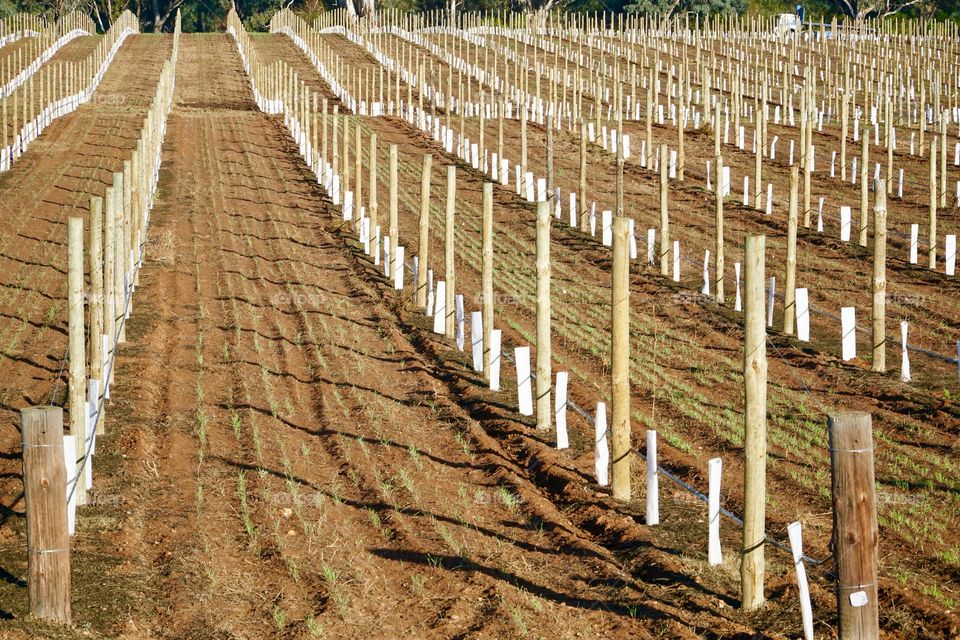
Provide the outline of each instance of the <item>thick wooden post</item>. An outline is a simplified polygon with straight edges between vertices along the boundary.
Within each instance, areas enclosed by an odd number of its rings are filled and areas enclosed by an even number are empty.
[[[550,293],[551,279],[550,246],[551,201],[539,201],[537,208],[536,237],[537,310],[536,355],[536,414],[537,430],[548,431],[552,425],[551,389],[552,382],[551,313],[551,297]]]
[[[116,334],[116,297],[114,291],[115,279],[114,275],[115,267],[116,218],[115,209],[116,201],[112,185],[106,188],[104,199],[105,206],[104,225],[104,259],[103,282],[104,304],[104,333],[107,337],[105,358],[112,357],[116,344],[115,340]],[[102,384],[105,394],[107,390],[106,386],[111,375],[111,371],[107,368],[104,372],[104,380]]]
[[[523,180],[528,168],[528,151],[527,128],[527,108],[524,100],[524,102],[519,105],[521,120],[520,129],[521,127],[521,157],[520,161],[521,169],[521,177]]]
[[[715,157],[716,193],[715,224],[714,268],[715,272],[715,301],[721,305],[725,301],[724,282],[724,217],[723,194],[723,156],[718,154]],[[719,133],[716,138],[719,145]],[[719,110],[716,116],[719,120]],[[719,127],[715,130],[719,132]]]
[[[745,304],[744,381],[746,402],[744,432],[744,516],[741,573],[742,598],[741,608],[746,610],[755,609],[764,603],[763,587],[765,566],[764,550],[766,483],[766,380],[767,376],[765,307],[765,235],[747,235],[745,251]]]
[[[805,114],[805,118],[807,123],[807,133],[804,153],[803,198],[802,202],[803,208],[803,224],[805,228],[810,228],[811,222],[811,175],[813,163],[813,146],[812,142],[813,132],[813,119],[809,118],[809,114]]]
[[[482,207],[482,267],[481,284],[482,288],[483,358],[484,377],[489,383],[491,367],[491,345],[494,317],[493,266],[493,183],[485,182],[483,186]]]
[[[930,144],[929,213],[929,234],[928,257],[928,268],[932,270],[936,269],[937,241],[937,209],[938,205],[937,198],[937,153],[938,141],[935,136]]]
[[[875,190],[874,221],[874,258],[873,281],[873,316],[872,335],[873,355],[872,370],[878,372],[886,372],[885,353],[885,338],[886,260],[886,197],[887,193],[885,180],[879,180]]]
[[[432,166],[432,154],[424,154],[421,178],[420,215],[419,224],[419,243],[418,247],[419,261],[419,269],[417,275],[417,285],[416,302],[419,307],[426,308],[428,291],[427,274],[429,262],[429,233],[430,201]]]
[[[35,616],[69,624],[71,620],[70,597],[70,546],[68,533],[66,487],[67,480],[63,447],[63,416],[61,407],[42,406],[21,409],[21,420],[23,463],[23,480],[27,523],[28,591],[30,611]]]
[[[398,240],[398,182],[397,178],[398,162],[398,150],[396,144],[390,144],[389,151],[389,225],[390,255],[389,274],[395,274],[397,267],[396,263]]]
[[[631,497],[630,457],[631,441],[629,371],[630,353],[629,330],[629,227],[627,218],[617,216],[613,222],[613,261],[611,307],[612,336],[611,347],[612,421],[612,495],[617,500],[628,501]]]
[[[754,190],[753,205],[755,210],[763,210],[761,197],[763,192],[762,181],[762,166],[763,148],[761,125],[759,121],[760,114],[757,114],[757,127],[755,131],[756,143],[755,155],[754,184],[753,192]]]
[[[446,333],[447,337],[454,338],[456,334],[455,301],[456,284],[455,269],[455,222],[456,200],[456,165],[447,165],[447,196],[445,218],[445,258],[444,265],[445,287]]]
[[[944,111],[941,115],[941,134],[940,139],[941,143],[940,156],[940,167],[939,204],[940,208],[946,208],[947,204],[947,139],[948,137],[947,126],[949,119],[949,111]]]
[[[798,208],[799,170],[797,166],[791,166],[789,202],[785,285],[784,294],[784,333],[791,336],[794,332],[796,313],[795,299],[796,277],[796,247],[798,220]]]
[[[133,199],[132,182],[132,162],[126,159],[123,163],[123,205],[124,248],[123,259],[125,279],[124,284],[127,294],[132,294],[132,290],[134,266],[134,243],[133,224],[134,220],[132,206]],[[128,295],[125,301],[124,314],[129,314],[132,310],[132,295]]]
[[[84,299],[83,230],[83,217],[69,217],[68,222],[68,337],[70,434],[75,436],[78,458],[83,458],[88,435],[86,431],[86,401]],[[84,474],[81,474],[76,487],[77,504],[85,504],[87,487]]]
[[[339,160],[340,156],[339,133],[339,105],[334,105],[331,121],[331,152],[332,156],[331,167],[331,175],[342,179],[342,174],[340,170],[340,164]],[[334,202],[342,202],[342,195],[339,195]],[[342,194],[342,181],[340,191]]]
[[[866,247],[867,242],[868,222],[869,213],[868,208],[869,151],[869,140],[870,136],[868,131],[864,131],[861,136],[862,144],[862,149],[860,169],[860,210],[858,242],[859,246]]]
[[[841,124],[840,147],[840,164],[841,172],[840,174],[841,180],[846,180],[846,166],[847,168],[846,155],[848,130],[849,108],[849,91],[844,90],[841,100]]]
[[[660,176],[659,184],[660,190],[660,240],[659,245],[660,269],[661,275],[666,276],[670,275],[670,247],[668,201],[669,182],[668,173],[668,150],[666,144],[662,144],[660,148],[659,162]]]
[[[355,186],[354,201],[354,212],[353,217],[356,225],[359,225],[360,215],[360,209],[362,204],[363,188],[362,171],[363,167],[362,140],[362,130],[360,122],[358,118],[355,129],[355,146],[354,150],[355,166],[355,177],[354,182]]]
[[[328,99],[323,97],[322,101],[321,124],[320,170],[321,182],[325,182],[327,175],[326,165],[329,161],[328,154],[328,136],[329,122],[330,118],[328,112]],[[372,137],[377,134],[371,134]]]
[[[589,231],[589,215],[587,203],[586,189],[587,147],[587,125],[585,121],[581,121],[580,151],[579,160],[578,204],[580,215],[580,230],[585,233]]]
[[[103,200],[99,197],[90,198],[89,260],[90,293],[89,300],[90,331],[89,347],[89,362],[91,378],[99,381],[100,397],[103,393],[103,345],[102,336],[104,332],[103,254]],[[103,434],[102,421],[98,419],[97,424],[89,425],[99,434]]]
[[[371,239],[376,232],[376,228],[379,224],[378,213],[378,179],[377,166],[378,138],[376,133],[371,133],[369,144],[369,180],[368,213],[370,220],[370,226],[369,231]]]
[[[554,189],[555,185],[554,166],[554,150],[553,117],[548,117],[546,122],[547,126],[546,135],[546,165],[547,174],[546,179],[547,185],[547,199],[551,202],[553,202]]]
[[[877,571],[877,556],[879,537],[877,521],[871,415],[863,412],[846,412],[828,416],[828,422],[834,517],[833,543],[838,573],[837,599],[838,603],[839,637],[843,640],[865,640],[879,638]]]
[[[114,247],[114,290],[115,300],[114,305],[116,340],[117,344],[125,342],[126,291],[125,286],[125,271],[126,259],[124,255],[125,243],[124,215],[123,206],[123,172],[114,172],[113,177],[113,193],[115,202],[114,209],[115,218]]]

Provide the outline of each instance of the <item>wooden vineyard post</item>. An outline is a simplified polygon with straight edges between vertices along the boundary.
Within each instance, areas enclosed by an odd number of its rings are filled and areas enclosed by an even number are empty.
[[[398,241],[398,182],[397,178],[398,162],[398,150],[396,144],[390,144],[389,149],[389,220],[390,260],[388,274],[394,274],[397,268],[396,261]]]
[[[427,273],[429,262],[429,230],[430,200],[432,165],[432,154],[424,154],[421,178],[421,192],[419,230],[419,243],[418,247],[419,259],[419,268],[417,274],[417,283],[416,304],[424,309],[427,305]]]
[[[849,111],[849,92],[846,88],[842,94],[841,103],[841,123],[840,146],[840,166],[841,170],[840,174],[841,180],[846,180],[846,169],[847,165],[846,158]]]
[[[363,180],[362,179],[363,160],[362,151],[362,127],[358,118],[355,129],[355,146],[354,150],[355,164],[355,191],[353,201],[355,225],[359,225],[360,217],[359,213],[362,203]]]
[[[551,387],[552,382],[551,313],[551,293],[550,236],[551,214],[551,201],[540,201],[537,207],[536,241],[537,310],[536,325],[536,417],[537,429],[541,431],[549,431],[552,425]]]
[[[321,136],[320,159],[320,170],[321,182],[325,182],[327,175],[327,171],[326,167],[328,160],[328,130],[329,126],[328,103],[328,98],[322,98],[321,125]],[[371,134],[371,137],[375,137],[376,134]]]
[[[744,432],[744,515],[741,570],[742,609],[751,611],[764,603],[763,585],[765,566],[764,554],[766,482],[766,380],[767,376],[765,316],[764,312],[765,284],[765,235],[750,235],[746,236],[745,259],[745,304],[744,382],[746,402]]]
[[[794,329],[796,314],[795,296],[796,278],[796,247],[798,220],[798,206],[799,170],[797,166],[791,167],[788,218],[787,249],[786,256],[786,271],[784,295],[784,319],[783,330],[785,334],[790,335],[794,334]]]
[[[134,246],[132,200],[133,196],[132,187],[132,162],[126,159],[123,163],[123,218],[124,240],[123,254],[125,295],[124,312],[125,317],[132,309],[132,278],[134,270],[133,251]]]
[[[939,204],[940,208],[946,208],[947,204],[947,137],[948,139],[947,125],[949,118],[949,111],[944,111],[941,115],[941,133],[940,140],[941,144],[940,155],[940,171]]]
[[[485,380],[489,382],[491,367],[491,345],[494,317],[493,266],[493,183],[485,182],[483,186],[482,209],[482,273],[481,277],[482,295],[483,354],[483,367]]]
[[[715,299],[717,303],[723,304],[725,299],[724,286],[724,218],[723,195],[723,156],[718,154],[715,158],[715,170],[716,178],[715,182],[716,196],[715,221],[716,225],[715,238],[714,268],[715,272]],[[717,140],[719,140],[719,134],[717,134]]]
[[[339,105],[333,105],[331,124],[331,152],[332,156],[331,167],[331,175],[339,179],[342,177],[339,165],[339,158],[340,154],[338,128],[339,114]],[[342,191],[342,183],[339,190],[335,188],[334,201],[335,204],[342,202],[342,198],[340,194]]]
[[[447,195],[444,232],[445,236],[445,257],[444,266],[445,288],[446,332],[447,337],[454,338],[456,334],[455,293],[455,222],[456,200],[456,165],[447,165]]]
[[[527,117],[527,110],[525,102],[519,105],[521,120],[520,127],[521,138],[520,142],[521,146],[521,156],[520,160],[521,170],[521,179],[526,175],[528,164]]]
[[[103,253],[102,241],[103,235],[103,200],[99,197],[90,197],[89,261],[90,289],[89,311],[90,321],[89,360],[91,378],[100,382],[99,393],[103,395],[103,342],[101,337],[104,333]],[[103,434],[102,419],[89,427],[99,434]]]
[[[125,240],[123,204],[123,176],[122,172],[115,172],[113,176],[114,215],[115,215],[113,223],[115,227],[114,236],[114,314],[116,318],[115,328],[116,344],[125,342],[126,293],[124,283],[124,270],[126,262],[124,255],[124,244]]]
[[[629,235],[628,219],[618,215],[613,222],[613,261],[611,307],[612,334],[611,347],[612,420],[612,494],[616,500],[627,501],[631,499],[630,455],[631,443],[629,371],[630,353],[629,330]]]
[[[803,182],[803,224],[805,228],[810,228],[811,222],[811,177],[813,162],[813,146],[812,142],[813,132],[813,124],[812,119],[805,119],[807,124],[807,133],[805,145],[803,168],[804,173]]]
[[[879,638],[879,623],[877,577],[877,556],[879,537],[877,521],[871,415],[863,412],[845,412],[828,416],[828,423],[834,518],[833,544],[838,573],[837,598],[838,603],[839,637],[843,640],[863,640]]]
[[[350,186],[351,182],[351,166],[350,149],[351,127],[350,119],[345,113],[342,118],[342,145],[341,168],[342,172],[340,186],[340,203],[345,206],[346,200],[346,193],[351,190]],[[352,217],[359,218],[358,214],[354,213]],[[391,245],[391,255],[393,252],[394,245]],[[354,203],[354,209],[358,211],[358,207]]]
[[[875,189],[876,195],[874,210],[874,250],[872,328],[872,343],[873,353],[872,370],[878,372],[886,372],[885,353],[885,339],[886,260],[886,180],[879,180]]]
[[[670,263],[669,254],[670,248],[668,202],[668,194],[669,188],[668,175],[667,144],[662,144],[660,148],[659,168],[660,170],[660,240],[659,246],[660,262],[660,271],[662,276],[668,276],[670,272]]]
[[[587,126],[585,121],[581,121],[581,128],[579,166],[578,202],[580,223],[580,230],[585,233],[589,231],[589,218],[586,194],[587,140]]]
[[[110,361],[115,350],[116,324],[114,285],[115,255],[115,199],[112,185],[106,188],[104,199],[105,208],[104,223],[104,259],[103,282],[104,308],[104,335],[106,335],[104,359]],[[108,367],[104,372],[102,387],[106,395],[111,374]],[[101,422],[103,417],[101,408]],[[105,429],[105,425],[101,428]]]
[[[677,168],[676,172],[677,180],[681,182],[685,181],[685,123],[684,106],[686,99],[684,95],[677,107],[678,139],[678,151]],[[681,90],[684,88],[681,84]]]
[[[21,420],[23,463],[23,480],[27,522],[28,594],[31,614],[40,618],[59,621],[67,624],[71,623],[70,594],[70,555],[67,514],[66,486],[67,481],[63,447],[63,416],[61,407],[42,406],[21,409]]]
[[[369,145],[369,177],[368,214],[370,219],[369,228],[369,233],[371,238],[373,237],[379,224],[378,213],[378,199],[377,188],[378,184],[377,163],[378,138],[376,133],[371,133]]]
[[[762,190],[762,162],[763,150],[761,126],[759,122],[760,115],[758,114],[758,122],[755,131],[756,142],[754,180],[755,180],[754,189],[754,196],[753,205],[756,210],[763,210],[761,200]]]
[[[622,115],[618,113],[618,127],[616,131],[617,139],[617,150],[616,154],[615,203],[616,203],[615,216],[621,218],[624,214],[624,168],[623,145],[623,138]]]
[[[546,178],[547,184],[547,200],[553,202],[554,187],[555,183],[554,178],[554,146],[553,123],[553,117],[547,117],[546,140],[546,163],[547,174]]]
[[[86,405],[84,301],[83,228],[83,217],[69,217],[68,222],[68,337],[70,434],[75,436],[78,458],[83,458],[87,443],[86,422]],[[76,485],[77,504],[86,504],[86,475],[82,473]]]
[[[860,210],[858,242],[859,246],[865,247],[867,243],[868,219],[868,197],[869,133],[865,131],[861,133],[862,147],[860,170]]]
[[[938,141],[934,136],[930,146],[929,211],[929,229],[928,268],[932,270],[936,269],[937,239],[937,170],[936,161]]]

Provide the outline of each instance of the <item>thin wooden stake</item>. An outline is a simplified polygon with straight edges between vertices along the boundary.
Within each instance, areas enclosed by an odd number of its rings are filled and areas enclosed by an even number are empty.
[[[631,441],[629,371],[630,352],[629,331],[629,232],[628,219],[618,215],[613,222],[613,261],[611,310],[612,333],[611,350],[612,418],[612,491],[614,499],[626,501],[631,499],[630,455]]]
[[[550,293],[551,279],[550,246],[551,201],[540,201],[537,207],[536,240],[537,305],[536,364],[536,412],[537,430],[548,431],[552,428],[551,390],[552,379],[551,318],[551,297]]]
[[[491,373],[491,351],[494,316],[493,271],[493,183],[485,182],[483,186],[482,207],[482,281],[483,341],[484,378],[489,382]]]
[[[767,373],[766,350],[766,333],[764,313],[765,255],[765,235],[747,235],[745,251],[745,304],[744,381],[746,402],[744,432],[744,516],[741,573],[742,598],[741,608],[745,610],[755,609],[764,603],[763,585],[765,568],[764,547],[766,484],[766,381]]]
[[[875,192],[874,219],[874,261],[873,278],[872,341],[873,353],[872,370],[878,372],[886,372],[885,351],[885,312],[886,290],[886,220],[887,216],[886,203],[887,188],[885,180],[878,180]]]
[[[419,259],[419,269],[417,275],[417,285],[416,302],[419,307],[426,308],[428,293],[427,273],[429,266],[429,233],[430,201],[432,166],[432,154],[424,154],[421,178],[421,188],[418,255]]]
[[[456,165],[447,165],[447,195],[444,230],[445,234],[445,252],[444,271],[446,286],[446,335],[450,338],[455,338],[455,222],[456,200]]]

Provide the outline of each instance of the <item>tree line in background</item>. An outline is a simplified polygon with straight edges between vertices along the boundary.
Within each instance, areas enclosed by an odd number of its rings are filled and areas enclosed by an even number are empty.
[[[960,0],[236,0],[237,10],[248,30],[265,30],[272,15],[279,9],[291,8],[308,18],[329,9],[342,8],[355,15],[368,15],[382,8],[415,12],[438,10],[461,12],[506,10],[529,12],[560,11],[653,14],[666,17],[685,14],[710,15],[725,14],[748,15],[770,15],[794,11],[797,1],[805,6],[807,17],[842,17],[859,18],[895,15],[960,21]],[[181,10],[183,31],[222,31],[232,0],[0,0],[0,17],[19,12],[41,14],[53,19],[77,9],[88,13],[103,32],[126,8],[138,15],[144,32],[171,31],[177,10]]]

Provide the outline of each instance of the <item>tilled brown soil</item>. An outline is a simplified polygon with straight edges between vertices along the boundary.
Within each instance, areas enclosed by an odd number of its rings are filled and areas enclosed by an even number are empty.
[[[951,606],[933,605],[922,594],[931,585],[949,584],[956,571],[918,540],[917,530],[905,529],[893,518],[915,509],[936,515],[941,523],[918,536],[934,542],[937,550],[951,547],[955,512],[932,508],[943,498],[951,500],[949,486],[936,483],[904,487],[900,479],[928,465],[948,469],[949,459],[930,457],[928,443],[948,451],[958,432],[954,405],[932,396],[944,374],[922,375],[919,384],[903,385],[889,377],[865,376],[862,366],[840,366],[836,358],[776,336],[770,350],[771,453],[769,529],[776,538],[791,520],[803,519],[812,556],[829,556],[829,471],[824,424],[826,413],[840,408],[873,411],[880,447],[882,542],[892,552],[907,543],[920,555],[884,554],[885,626],[908,636],[953,628]],[[733,511],[740,511],[739,421],[742,384],[739,373],[739,316],[684,292],[698,286],[699,269],[685,263],[685,288],[677,288],[641,265],[634,279],[634,389],[636,440],[642,442],[644,424],[659,429],[668,442],[665,464],[699,487],[705,486],[704,461],[715,454],[725,457],[725,494]],[[582,386],[573,386],[573,399],[589,408],[607,392],[604,354],[609,341],[605,290],[609,283],[609,254],[562,224],[555,227],[553,254],[555,293],[554,316],[555,368],[568,368]],[[458,163],[458,289],[468,299],[468,312],[476,307],[473,292],[479,291],[479,196],[482,179],[405,123],[388,119],[364,120],[364,129],[379,132],[381,180],[386,183],[386,143],[397,143],[400,151],[400,239],[416,244],[421,153],[434,153],[431,266],[442,275],[442,218],[445,196],[445,163]],[[506,302],[497,309],[509,345],[533,343],[533,209],[512,194],[512,187],[495,191],[497,287]],[[685,243],[712,241],[712,197],[695,187],[671,188],[671,210],[676,212],[673,234]],[[638,240],[643,253],[643,231],[657,214],[656,179],[635,167],[628,172],[627,199],[638,220]],[[920,335],[933,310],[949,304],[949,291],[938,287],[943,275],[893,287],[930,300],[925,312],[917,315]],[[593,193],[612,202],[613,157],[593,147],[590,162],[599,169],[589,185]],[[727,241],[735,247],[744,232],[766,229],[770,223],[733,207]],[[561,185],[576,185],[576,141],[561,138],[557,154]],[[837,269],[857,270],[859,260],[836,245],[812,242],[818,264],[834,260]],[[574,418],[578,467],[587,474],[592,462],[591,427]],[[367,53],[347,43],[338,50],[355,66],[373,64]],[[517,124],[509,123],[505,137],[513,159],[519,157]],[[851,289],[837,287],[830,295],[843,302]],[[701,134],[687,137],[707,149],[712,143]],[[829,571],[817,567],[815,574],[829,579]],[[542,145],[542,129],[530,135]],[[487,141],[495,140],[495,129],[487,129]],[[776,247],[770,259],[773,266],[781,248]],[[839,397],[836,389],[851,389]]]
[[[732,603],[693,578],[662,568],[664,554],[639,538],[631,545],[641,557],[650,556],[650,582],[637,579],[607,547],[550,499],[453,391],[446,367],[436,367],[434,346],[410,329],[392,297],[383,295],[370,271],[341,237],[336,217],[277,119],[256,112],[230,37],[183,36],[176,99],[167,134],[160,201],[152,217],[150,262],[144,270],[115,389],[111,423],[98,460],[96,506],[83,515],[73,554],[75,567],[109,564],[100,594],[82,571],[75,587],[75,621],[107,635],[182,637],[496,637],[749,637],[753,628],[720,610]],[[205,87],[218,86],[219,103],[199,103]],[[580,487],[585,510],[599,498]],[[12,613],[22,616],[22,584],[17,607]],[[122,581],[123,597],[109,597]]]
[[[571,451],[559,452],[514,411],[512,367],[504,366],[504,393],[488,394],[463,355],[428,331],[429,323],[382,280],[300,159],[279,117],[257,112],[232,39],[225,35],[184,36],[148,253],[108,414],[108,435],[98,447],[94,504],[82,510],[73,549],[75,632],[42,627],[25,619],[26,595],[15,411],[50,395],[65,340],[64,327],[41,326],[44,317],[62,318],[64,272],[55,251],[15,258],[22,284],[8,288],[4,329],[23,314],[14,295],[35,286],[44,302],[27,332],[36,337],[6,359],[14,374],[5,379],[4,506],[0,543],[4,624],[0,634],[193,638],[316,637],[780,637],[800,630],[793,574],[784,556],[771,549],[767,609],[747,616],[736,610],[738,529],[724,522],[726,561],[716,569],[705,565],[705,508],[663,480],[663,527],[644,527],[641,500],[617,506],[592,481],[592,427],[571,416]],[[634,408],[638,442],[645,425],[661,428],[664,463],[701,488],[706,457],[724,455],[725,505],[739,512],[737,317],[702,304],[676,304],[676,290],[642,268],[634,277]],[[885,445],[914,462],[930,434],[898,437],[892,415],[912,412],[911,423],[937,415],[936,434],[956,434],[952,405],[936,407],[928,394],[885,382],[874,406],[878,382],[821,354],[775,337],[782,357],[771,361],[773,411],[770,528],[775,536],[796,516],[806,523],[808,554],[824,558],[829,528],[822,483],[822,415],[839,387],[853,390],[843,406],[874,409]],[[591,241],[558,225],[554,236],[555,368],[571,370],[573,400],[589,409],[606,393],[608,255]],[[496,189],[498,319],[507,346],[532,342],[532,209],[508,189]],[[431,266],[440,266],[445,164],[456,161],[399,119],[349,119],[380,136],[381,220],[385,219],[387,144],[400,147],[400,237],[414,254],[421,154],[434,153]],[[949,637],[957,632],[955,616],[923,599],[899,572],[950,581],[949,569],[893,553],[909,539],[884,529],[882,608],[889,637]],[[480,175],[461,164],[458,173],[458,287],[473,309],[478,277]],[[53,126],[12,172],[39,165],[59,167],[40,144],[59,139],[70,159],[86,152],[67,127],[82,111]],[[273,35],[254,42],[266,59],[283,58],[315,89],[330,93],[288,39]],[[818,633],[831,634],[833,600],[828,567],[813,570]],[[708,238],[710,199],[691,188],[673,190],[675,203]],[[63,206],[41,213],[19,213],[18,234],[44,216],[53,226],[44,245],[62,251]],[[630,173],[629,192],[638,209],[656,211],[655,182],[638,171]],[[123,53],[160,62],[169,50],[167,40],[137,38],[124,45]],[[104,115],[117,126],[105,139],[135,140],[121,110]],[[339,37],[340,53],[356,66],[371,64],[369,56]],[[560,168],[569,177],[575,143],[565,140]],[[116,160],[107,160],[88,179],[105,183]],[[610,176],[610,159],[594,149],[590,158]],[[36,188],[63,179],[37,169]],[[124,76],[123,94],[137,96],[139,84]],[[609,182],[597,181],[590,188],[609,196]],[[0,191],[20,188],[7,173]]]

